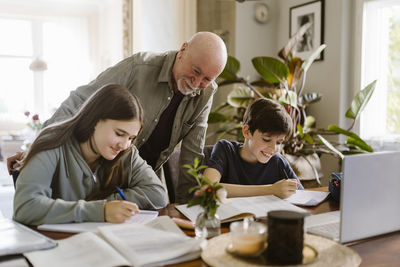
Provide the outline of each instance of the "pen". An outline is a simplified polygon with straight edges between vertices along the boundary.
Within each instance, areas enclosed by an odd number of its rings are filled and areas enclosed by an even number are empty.
[[[285,179],[289,179],[288,175],[287,174],[285,169],[283,167],[282,171],[283,170],[285,177]]]
[[[125,199],[126,201],[126,198],[122,190],[117,186],[115,186],[116,189],[118,193],[124,201]]]

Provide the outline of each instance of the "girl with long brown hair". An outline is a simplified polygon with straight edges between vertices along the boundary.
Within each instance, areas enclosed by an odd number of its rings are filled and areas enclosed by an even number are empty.
[[[46,223],[58,223],[92,221],[123,222],[140,209],[158,209],[166,206],[167,202],[166,192],[159,179],[154,172],[139,155],[137,150],[133,143],[142,126],[143,120],[143,111],[138,99],[122,86],[114,84],[110,84],[102,87],[86,101],[79,111],[71,118],[60,123],[50,125],[41,131],[23,158],[14,196],[14,219],[25,224],[34,225]],[[116,187],[121,187],[128,201],[123,201],[117,192]]]

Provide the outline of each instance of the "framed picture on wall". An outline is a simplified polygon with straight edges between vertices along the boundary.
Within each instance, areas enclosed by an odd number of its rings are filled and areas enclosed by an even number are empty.
[[[296,56],[301,58],[304,60],[308,58],[323,42],[324,28],[324,0],[318,0],[296,6],[290,7],[289,37],[296,33],[301,26],[309,22],[313,23],[310,27],[303,36],[303,37],[297,44],[294,50]],[[321,52],[319,57],[315,60],[323,60],[323,52]]]

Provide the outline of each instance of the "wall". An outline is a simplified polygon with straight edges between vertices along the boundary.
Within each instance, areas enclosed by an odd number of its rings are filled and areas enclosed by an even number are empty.
[[[279,49],[277,41],[278,31],[278,24],[280,23],[279,12],[279,1],[275,0],[265,0],[261,1],[249,1],[236,4],[236,37],[235,42],[236,52],[234,55],[238,58],[241,63],[241,70],[239,74],[244,77],[249,75],[251,80],[255,79],[258,77],[252,65],[251,60],[253,57],[260,56],[273,56],[277,55]],[[264,24],[258,23],[254,18],[254,6],[260,2],[264,2],[269,6],[270,16],[268,22]]]
[[[311,92],[315,91],[324,94],[321,101],[310,106],[308,113],[316,118],[317,123],[317,127],[324,128],[331,124],[335,124],[344,127],[349,125],[344,116],[345,112],[349,106],[349,96],[353,94],[352,86],[353,82],[352,63],[351,51],[353,40],[351,34],[353,26],[351,16],[352,11],[354,8],[350,1],[346,0],[325,0],[325,16],[324,43],[328,45],[326,47],[323,61],[314,62],[307,74],[307,80],[305,86],[307,92]],[[289,11],[290,7],[309,2],[308,0],[279,0],[279,11],[278,36],[279,46],[283,46],[287,40],[289,35]],[[321,158],[325,184],[327,181],[331,172],[339,170],[338,162],[336,158],[325,155]]]
[[[170,50],[175,50],[179,49],[183,42],[187,40],[196,32],[196,0],[135,0],[133,3],[133,53],[143,51],[164,52]]]

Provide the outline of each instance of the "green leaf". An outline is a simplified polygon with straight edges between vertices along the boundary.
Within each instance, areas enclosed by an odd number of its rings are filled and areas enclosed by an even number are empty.
[[[365,151],[369,152],[373,152],[373,150],[371,146],[370,146],[364,141],[360,139],[356,139],[351,137],[348,137],[346,141],[347,144],[350,144],[356,146]]]
[[[231,80],[226,80],[220,81],[217,83],[219,87],[221,87],[227,85],[238,83],[243,83],[243,81],[238,79],[233,79]]]
[[[374,91],[376,84],[377,81],[375,80],[364,88],[364,89],[357,93],[357,94],[353,100],[350,107],[345,114],[346,117],[349,118],[356,120],[369,101]]]
[[[197,168],[199,164],[199,160],[198,157],[195,157],[193,167],[196,168]]]
[[[273,83],[280,83],[286,86],[287,88],[287,84],[286,80],[289,74],[289,69],[284,63],[279,60],[275,58],[269,57],[256,57],[252,59],[252,61],[253,65],[257,71],[263,78],[265,80],[268,82]]]
[[[208,122],[209,124],[218,123],[226,121],[233,119],[231,118],[233,117],[229,116],[216,112],[210,112],[209,116],[208,117]]]
[[[311,135],[307,134],[305,134],[303,138],[304,140],[311,144],[315,144],[315,142],[313,138],[312,139]]]
[[[232,106],[237,108],[241,107],[246,108],[253,99],[254,101],[254,92],[250,89],[246,87],[242,86],[235,88],[233,91],[228,94],[227,98],[227,102]]]
[[[336,133],[345,135],[352,138],[357,139],[362,141],[362,139],[356,134],[350,131],[348,131],[336,125],[329,125],[328,128],[329,131]]]
[[[322,44],[312,53],[308,59],[303,62],[302,67],[305,73],[306,72],[307,72],[309,68],[314,61],[326,47],[326,44]]]
[[[192,167],[192,166],[188,164],[184,164],[183,167],[189,169],[193,168]]]
[[[240,63],[236,58],[232,56],[228,56],[227,62],[223,71],[219,76],[219,78],[221,78],[225,80],[235,80],[237,79],[237,75],[236,75],[240,69]]]
[[[303,129],[301,125],[299,124],[297,124],[297,130],[300,136],[303,137]]]
[[[321,142],[326,146],[333,152],[337,155],[342,159],[344,158],[344,155],[338,150],[328,141],[325,138],[318,134],[319,135],[317,135]]]

